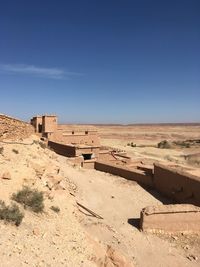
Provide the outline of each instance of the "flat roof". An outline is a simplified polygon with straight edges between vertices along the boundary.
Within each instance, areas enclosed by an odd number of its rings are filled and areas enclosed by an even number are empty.
[[[67,124],[59,124],[58,126],[58,130],[62,130],[63,132],[66,131],[66,132],[69,131],[95,131],[96,133],[97,129],[97,128],[93,126],[89,125],[83,125]]]
[[[53,141],[50,140],[51,142],[64,145],[67,146],[76,147],[74,148],[81,149],[86,149],[90,148],[88,149],[93,148],[100,148],[100,146],[90,145],[84,144],[80,144],[66,143],[62,141],[57,142],[59,141],[55,141],[51,140]]]

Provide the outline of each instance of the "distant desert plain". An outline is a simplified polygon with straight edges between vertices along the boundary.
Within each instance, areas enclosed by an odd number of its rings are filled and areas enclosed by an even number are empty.
[[[186,166],[190,166],[196,168],[192,172],[196,174],[200,173],[198,169],[200,166],[200,123],[191,123],[186,124],[150,124],[116,125],[95,125],[98,129],[101,139],[101,145],[116,148],[124,151],[134,159],[143,159],[145,158],[155,163],[155,160],[167,162],[173,162],[178,164],[182,164]],[[171,144],[171,148],[163,149],[158,148],[158,144],[165,140]],[[174,145],[173,142],[178,143],[178,145]]]

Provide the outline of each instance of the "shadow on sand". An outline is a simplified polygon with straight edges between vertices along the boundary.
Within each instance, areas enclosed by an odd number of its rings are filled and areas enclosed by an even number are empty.
[[[139,231],[140,229],[140,218],[129,218],[127,222],[129,222],[127,223],[134,227],[138,229]]]

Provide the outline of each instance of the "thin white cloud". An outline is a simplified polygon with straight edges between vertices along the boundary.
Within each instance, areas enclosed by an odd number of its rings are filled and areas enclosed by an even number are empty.
[[[62,69],[56,68],[45,68],[32,65],[18,64],[0,64],[0,72],[11,74],[18,74],[31,75],[39,77],[54,79],[67,79],[71,77],[72,76],[79,76],[83,75],[81,73],[71,72],[66,71]]]

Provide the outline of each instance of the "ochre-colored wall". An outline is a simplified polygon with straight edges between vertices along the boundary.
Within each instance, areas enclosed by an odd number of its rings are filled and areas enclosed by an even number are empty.
[[[160,231],[173,233],[174,232],[200,232],[200,208],[192,205],[178,204],[180,205],[165,205],[153,207],[148,207],[143,209],[141,213],[140,226],[143,231],[152,232],[160,232]]]
[[[136,170],[127,170],[126,168],[114,166],[112,165],[97,161],[96,163],[95,161],[95,169],[101,171],[109,173],[115,175],[123,177],[127,179],[136,181],[140,183],[148,186],[152,186],[152,177],[144,174],[142,171]]]
[[[90,169],[94,169],[95,161],[84,161],[82,165],[84,167],[82,168]]]
[[[39,128],[41,124],[42,127],[42,117],[40,116],[35,116],[37,117],[33,117],[31,120],[31,125],[35,128],[35,132],[38,133],[39,133]]]
[[[83,154],[92,154],[96,157],[94,158],[98,157],[99,152],[99,148],[93,147],[88,147],[90,148],[81,147],[83,148],[79,147],[81,148],[76,148],[76,156],[81,156]]]
[[[57,153],[64,156],[71,157],[75,157],[75,147],[71,146],[69,146],[58,143],[50,141],[48,141],[48,146],[51,148]]]
[[[161,164],[155,164],[154,169],[154,186],[156,190],[168,197],[178,202],[179,203],[189,203],[197,205],[200,205],[200,178],[183,172],[177,171],[176,170]]]
[[[100,151],[99,155],[99,159],[98,157],[99,161],[103,162],[107,162],[112,161],[115,159],[111,153],[109,152],[101,153]]]
[[[86,135],[84,134],[76,134],[66,135],[60,130],[59,130],[55,132],[52,138],[52,141],[61,142],[65,144],[82,144],[95,146],[99,146],[100,144],[100,142],[98,134],[96,133]]]
[[[48,115],[50,116],[42,116],[42,128],[43,126],[42,132],[45,133],[55,133],[57,130],[57,116],[52,116]]]
[[[76,145],[79,144],[83,144],[93,146],[100,146],[100,139],[98,134],[96,128],[90,126],[84,125],[86,126],[76,125],[62,125],[58,124],[58,120],[57,116],[53,115],[45,115],[43,116],[36,116],[31,119],[31,124],[35,127],[35,131],[38,132],[38,124],[41,123],[42,125],[42,131],[43,137],[45,137],[54,142],[66,144],[72,144]],[[42,120],[41,122],[39,121]]]

